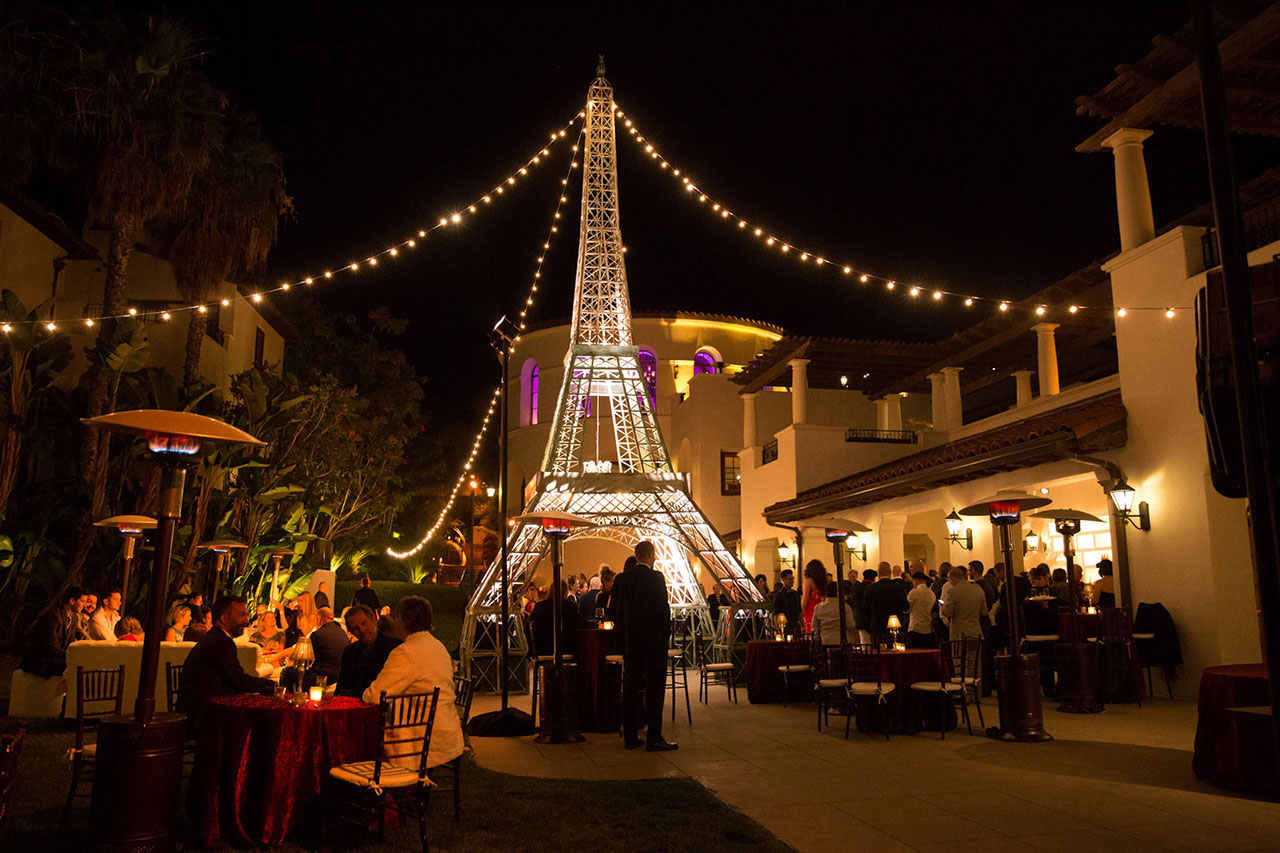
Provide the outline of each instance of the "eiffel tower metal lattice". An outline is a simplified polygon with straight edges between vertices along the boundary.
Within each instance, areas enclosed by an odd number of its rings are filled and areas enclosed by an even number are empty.
[[[633,343],[629,299],[619,219],[613,96],[601,62],[589,91],[585,119],[585,145],[580,236],[571,337],[557,408],[543,460],[526,513],[560,510],[589,518],[597,525],[576,536],[609,539],[630,547],[645,537],[654,541],[658,554],[655,567],[666,576],[672,610],[688,615],[695,625],[709,627],[706,602],[689,557],[696,557],[721,582],[731,599],[744,608],[760,607],[762,597],[734,554],[691,499],[687,477],[674,472],[640,368],[638,348]],[[486,571],[469,604],[461,638],[462,665],[480,689],[499,689],[502,587],[497,560]],[[538,524],[520,524],[508,533],[508,598],[515,602],[550,546]],[[614,458],[608,458],[609,446],[597,442],[597,459],[584,461],[583,422],[590,416],[612,420]],[[507,626],[511,686],[523,685],[526,642],[518,617],[512,616]]]

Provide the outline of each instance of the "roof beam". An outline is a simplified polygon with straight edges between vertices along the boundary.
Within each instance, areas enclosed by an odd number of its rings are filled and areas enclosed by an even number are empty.
[[[775,362],[741,387],[739,394],[754,393],[772,384],[774,380],[790,369],[790,363],[792,359],[805,357],[811,344],[809,340],[797,341],[784,355],[780,355]],[[782,342],[780,341],[775,347],[779,346]]]
[[[1194,97],[1198,97],[1198,68],[1195,62],[1190,62],[1165,83],[1153,90],[1114,118],[1078,146],[1076,150],[1081,153],[1092,153],[1104,150],[1101,144],[1117,130],[1123,128],[1144,128],[1151,124],[1163,121],[1162,114],[1168,110],[1178,108]],[[1248,57],[1280,36],[1280,3],[1269,7],[1252,20],[1221,41],[1219,48],[1222,68],[1227,72],[1239,61]],[[1169,43],[1181,50],[1185,49],[1169,39]]]

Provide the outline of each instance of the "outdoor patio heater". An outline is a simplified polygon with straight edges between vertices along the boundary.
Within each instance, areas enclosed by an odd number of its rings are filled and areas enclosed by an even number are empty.
[[[1001,490],[994,495],[958,511],[963,516],[987,516],[999,532],[1000,545],[1006,573],[1002,606],[1008,614],[1009,640],[1009,653],[995,658],[1000,726],[988,730],[988,734],[997,738],[1031,742],[1053,739],[1044,729],[1039,677],[1040,669],[1039,654],[1021,654],[1021,615],[1017,598],[1010,527],[1018,523],[1022,511],[1041,507],[1051,503],[1051,499],[1012,490]]]
[[[577,664],[563,660],[565,652],[561,647],[560,638],[563,621],[562,607],[564,598],[561,588],[563,542],[574,529],[581,529],[593,525],[589,519],[564,512],[546,511],[517,516],[516,521],[541,525],[543,534],[551,540],[552,572],[552,651],[550,664],[542,665],[535,659],[535,678],[540,678],[540,692],[542,697],[540,730],[534,741],[539,743],[561,744],[582,742],[585,738],[578,729],[577,690]]]
[[[1069,596],[1069,622],[1071,635],[1068,641],[1056,643],[1055,654],[1059,678],[1058,687],[1059,711],[1070,713],[1100,713],[1105,709],[1099,695],[1101,649],[1098,644],[1085,642],[1080,628],[1077,589],[1079,569],[1074,560],[1073,538],[1081,529],[1081,522],[1088,521],[1102,523],[1102,519],[1085,512],[1070,509],[1035,512],[1031,517],[1053,519],[1056,531],[1063,537],[1068,576]]]
[[[174,535],[179,523],[187,469],[195,464],[204,441],[264,444],[252,436],[217,419],[186,412],[163,410],[134,410],[109,414],[84,421],[91,427],[145,436],[153,460],[162,468],[158,504],[159,526],[144,620],[144,636],[137,697],[133,715],[107,716],[99,722],[96,765],[90,808],[90,825],[96,828],[96,849],[126,851],[176,849],[179,822],[183,742],[186,734],[186,717],[176,713],[155,713],[155,696]]]

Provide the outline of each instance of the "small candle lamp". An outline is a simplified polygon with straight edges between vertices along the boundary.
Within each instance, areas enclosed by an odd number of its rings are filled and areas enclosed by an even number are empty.
[[[612,630],[614,627],[614,623],[611,621],[601,621],[599,627],[604,630]]]
[[[900,620],[896,613],[889,616],[887,626],[892,634],[893,648],[899,649],[898,637],[898,633],[901,628]]]
[[[323,688],[317,685],[314,685],[309,688],[309,699],[315,703],[319,703],[323,697]]]

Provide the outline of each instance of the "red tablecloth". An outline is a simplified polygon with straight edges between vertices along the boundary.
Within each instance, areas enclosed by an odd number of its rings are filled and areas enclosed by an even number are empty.
[[[581,731],[600,732],[609,732],[618,730],[621,721],[617,719],[620,700],[620,684],[616,678],[608,678],[606,656],[614,653],[613,645],[615,629],[581,629],[578,633],[576,656],[579,684],[579,727]]]
[[[753,640],[747,643],[745,663],[748,701],[754,704],[783,702],[784,680],[778,667],[787,664],[810,664],[810,655],[808,643],[801,641]],[[810,699],[812,687],[811,673],[792,673],[786,681],[790,691],[789,699]]]
[[[1218,787],[1254,794],[1280,796],[1280,754],[1269,717],[1249,717],[1227,712],[1228,708],[1270,705],[1266,669],[1262,663],[1208,667],[1203,671],[1199,691],[1198,719],[1193,760],[1193,771],[1198,778]]]
[[[943,710],[939,702],[921,702],[922,696],[909,689],[912,683],[926,681],[940,681],[943,672],[941,652],[936,649],[909,649],[880,652],[881,678],[884,683],[893,683],[896,689],[890,696],[894,731],[911,733],[923,728],[938,730],[938,714],[947,714],[944,727],[948,731],[956,728],[956,714]],[[880,723],[861,713],[856,721],[860,731],[872,730]]]
[[[190,805],[202,845],[212,847],[225,843],[277,846],[304,823],[319,825],[320,817],[308,806],[323,791],[331,766],[375,758],[379,724],[377,707],[349,697],[327,697],[317,706],[310,704],[300,708],[273,697],[246,694],[213,698],[201,721],[194,765]]]

